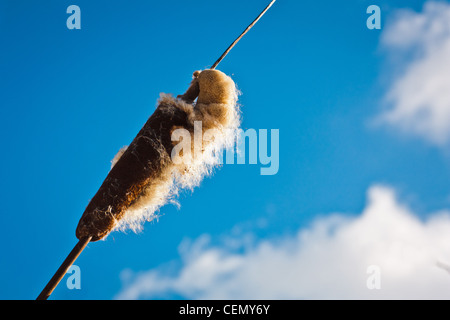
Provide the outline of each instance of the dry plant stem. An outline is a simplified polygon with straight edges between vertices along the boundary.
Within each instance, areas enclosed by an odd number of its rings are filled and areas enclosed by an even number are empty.
[[[211,67],[210,69],[215,69],[217,66],[224,58],[229,52],[245,34],[255,25],[258,21],[270,8],[276,0],[272,0],[270,3],[258,16],[241,34],[226,50],[219,58]]]
[[[64,276],[69,268],[74,262],[84,249],[90,241],[92,237],[86,237],[81,239],[80,239],[73,249],[67,257],[51,279],[46,286],[42,291],[37,298],[37,300],[47,300],[53,291]]]

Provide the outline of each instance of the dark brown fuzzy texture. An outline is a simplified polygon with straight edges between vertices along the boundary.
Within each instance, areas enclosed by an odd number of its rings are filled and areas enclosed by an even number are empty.
[[[158,180],[171,165],[170,155],[173,147],[170,134],[173,126],[189,127],[186,112],[167,104],[160,104],[154,113],[149,119],[116,164],[114,165],[96,194],[91,200],[79,222],[75,235],[80,239],[86,236],[92,236],[92,242],[102,239],[113,229],[129,207],[133,204],[144,191],[150,180]]]
[[[193,186],[208,171],[209,167],[201,163],[196,166],[177,165],[173,163],[171,156],[174,144],[170,136],[175,128],[184,128],[194,135],[194,121],[201,121],[204,129],[217,129],[222,130],[222,136],[226,137],[227,133],[224,129],[231,127],[236,129],[239,124],[236,105],[237,93],[234,83],[229,77],[217,70],[205,70],[201,72],[195,72],[191,85],[185,94],[176,99],[169,95],[161,95],[158,107],[126,150],[122,149],[114,160],[112,168],[96,194],[91,200],[81,218],[76,230],[76,236],[80,239],[91,235],[93,241],[97,241],[107,236],[112,230],[124,224],[134,223],[135,216],[133,212],[149,206],[150,215],[167,201],[173,188],[174,177],[185,176],[188,182],[180,185]],[[195,106],[191,103],[199,96]],[[218,142],[217,148],[223,148],[222,144]],[[142,220],[138,213],[137,220]]]

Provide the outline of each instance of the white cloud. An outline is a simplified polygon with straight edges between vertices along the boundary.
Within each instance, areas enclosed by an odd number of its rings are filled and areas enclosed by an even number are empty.
[[[390,59],[395,61],[395,66],[401,65],[402,72],[393,78],[393,82],[385,97],[388,109],[380,115],[379,120],[405,133],[419,136],[436,145],[446,145],[450,140],[450,4],[443,2],[436,2],[430,1],[425,4],[421,13],[417,13],[410,10],[400,10],[395,19],[388,23],[382,35],[382,45]]]
[[[165,272],[166,266],[138,273],[127,270],[123,289],[115,298],[122,299],[165,297],[169,292],[191,299],[391,299],[450,299],[450,217],[448,212],[432,213],[427,221],[421,221],[410,209],[399,203],[393,190],[384,186],[372,186],[368,192],[368,203],[360,215],[353,217],[337,214],[318,219],[311,227],[299,230],[297,234],[259,242],[240,251],[226,244],[219,246],[209,245],[208,236],[201,237],[192,244],[184,244],[181,249],[181,267],[173,273]],[[373,265],[378,266],[380,271],[381,288],[369,290],[367,286],[368,268]]]

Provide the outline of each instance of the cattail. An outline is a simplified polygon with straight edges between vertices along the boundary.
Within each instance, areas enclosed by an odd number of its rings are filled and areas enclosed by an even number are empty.
[[[162,94],[159,100],[157,109],[148,120],[135,138],[125,151],[121,150],[121,158],[116,157],[114,165],[96,194],[91,200],[79,222],[76,232],[77,239],[91,237],[91,241],[97,241],[108,235],[112,230],[130,228],[134,230],[140,229],[141,223],[155,217],[154,213],[182,188],[191,188],[197,185],[206,174],[210,173],[212,168],[219,163],[220,150],[227,146],[227,142],[233,141],[233,135],[239,127],[239,117],[236,86],[232,79],[220,71],[208,69],[201,72],[196,71],[191,85],[184,95],[175,98],[169,95]],[[177,141],[173,141],[172,134],[176,129],[183,129],[191,135],[192,149],[196,150],[194,131],[196,122],[201,124],[202,134],[209,130],[215,130],[213,141],[200,141],[202,154],[193,153],[193,157],[183,157],[182,161],[173,161],[172,152]],[[190,103],[197,98],[195,105]]]
[[[128,147],[123,147],[113,159],[111,169],[98,191],[89,203],[78,224],[76,231],[78,242],[37,298],[39,300],[47,299],[61,280],[69,267],[77,258],[89,242],[104,239],[111,231],[130,229],[136,231],[141,229],[143,222],[153,220],[159,208],[169,201],[173,201],[179,190],[187,188],[191,189],[199,184],[204,176],[209,174],[220,162],[221,151],[233,145],[240,124],[239,109],[237,103],[238,92],[232,79],[215,68],[243,36],[248,32],[273,4],[276,0],[272,1],[226,50],[213,65],[210,69],[194,72],[191,84],[184,94],[176,97],[166,94],[161,94],[155,111]],[[178,142],[182,136],[184,148],[178,148]],[[179,135],[180,129],[184,134]]]

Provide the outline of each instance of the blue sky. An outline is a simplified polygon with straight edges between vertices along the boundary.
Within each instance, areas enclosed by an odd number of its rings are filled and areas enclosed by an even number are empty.
[[[69,290],[63,280],[51,297],[55,299],[69,299],[258,297],[258,284],[270,270],[260,265],[266,261],[265,247],[282,266],[290,266],[305,278],[315,279],[313,270],[324,263],[347,266],[348,261],[335,262],[331,257],[349,252],[346,241],[331,256],[326,249],[335,240],[329,228],[335,228],[345,236],[346,227],[364,225],[366,212],[392,212],[389,228],[413,221],[410,233],[401,240],[394,238],[399,232],[394,228],[388,237],[370,237],[371,232],[359,232],[352,242],[373,244],[350,258],[363,274],[350,280],[342,269],[323,274],[323,283],[296,278],[305,291],[265,284],[262,298],[408,297],[408,293],[423,288],[404,286],[399,278],[431,277],[423,286],[433,288],[435,283],[448,281],[448,274],[421,255],[423,243],[429,243],[442,265],[449,263],[450,248],[444,231],[448,224],[450,166],[448,153],[450,101],[445,92],[448,76],[449,61],[444,59],[450,34],[443,15],[450,5],[446,2],[402,1],[308,1],[278,0],[267,14],[230,53],[218,68],[232,77],[241,91],[242,129],[280,129],[279,171],[276,175],[260,176],[260,164],[225,165],[193,191],[179,196],[181,207],[163,206],[159,220],[146,223],[142,233],[113,232],[106,240],[89,244],[76,263],[81,269],[81,290]],[[269,1],[114,1],[0,1],[0,102],[0,126],[3,155],[0,159],[1,220],[0,299],[34,299],[78,240],[74,237],[78,220],[110,169],[110,162],[121,146],[128,145],[154,110],[160,92],[179,94],[186,90],[193,71],[208,68]],[[376,292],[365,289],[366,253],[382,242],[389,249],[393,243],[407,243],[423,237],[397,266],[414,272],[396,277],[381,253],[371,264],[380,265],[388,286]],[[309,256],[312,265],[297,264],[313,244],[296,235],[319,235],[322,223],[328,231],[316,241],[324,250]],[[368,30],[366,8],[374,3],[381,8],[382,30]],[[68,30],[66,8],[73,3],[81,8],[81,30]],[[225,285],[217,279],[224,274],[236,280],[245,276],[240,269],[256,275],[254,281],[235,288],[233,279]],[[340,274],[349,283],[362,283],[362,290],[335,281]],[[201,261],[212,278],[202,279],[197,267]],[[289,256],[286,243],[292,243],[298,255]],[[335,215],[348,222],[330,222]],[[440,224],[426,223],[439,215]],[[430,273],[420,266],[430,262]],[[446,295],[436,287],[438,298]],[[415,80],[427,84],[416,88]],[[367,216],[376,220],[384,214]],[[341,286],[341,293],[330,290]],[[285,253],[278,261],[276,253]]]

